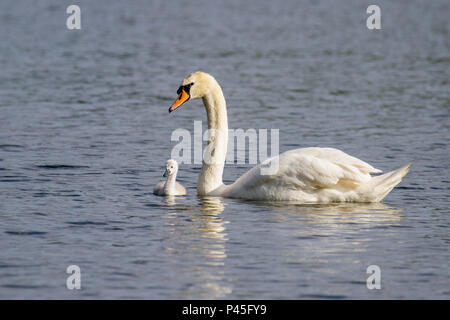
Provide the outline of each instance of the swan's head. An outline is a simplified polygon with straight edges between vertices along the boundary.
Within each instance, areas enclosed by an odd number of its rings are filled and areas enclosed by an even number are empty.
[[[178,96],[176,100],[173,104],[169,109],[169,113],[173,111],[182,105],[186,102],[190,100],[201,98],[208,94],[213,86],[217,85],[217,81],[210,75],[204,72],[199,71],[191,74],[183,80],[181,85],[177,91]]]
[[[176,160],[171,159],[166,162],[166,169],[163,175],[163,177],[167,177],[177,173],[178,169],[178,164]]]

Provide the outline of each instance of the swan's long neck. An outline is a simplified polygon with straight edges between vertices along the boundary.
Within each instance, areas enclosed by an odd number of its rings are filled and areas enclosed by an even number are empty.
[[[223,185],[222,178],[227,149],[228,133],[228,124],[225,98],[221,89],[218,83],[215,81],[211,85],[209,92],[203,98],[203,102],[206,108],[209,134],[208,145],[204,153],[203,160],[202,169],[198,180],[197,189],[199,195],[213,195],[215,190]]]
[[[165,184],[164,189],[164,194],[167,195],[174,195],[176,190],[175,185],[176,187],[176,173],[169,175]]]

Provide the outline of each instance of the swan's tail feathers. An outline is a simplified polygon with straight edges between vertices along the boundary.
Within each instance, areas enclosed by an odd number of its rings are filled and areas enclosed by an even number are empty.
[[[409,167],[411,166],[412,162],[410,162],[400,168],[390,172],[377,176],[373,177],[368,183],[362,186],[362,193],[366,198],[368,202],[379,202],[384,199],[387,195],[402,179],[409,171]]]

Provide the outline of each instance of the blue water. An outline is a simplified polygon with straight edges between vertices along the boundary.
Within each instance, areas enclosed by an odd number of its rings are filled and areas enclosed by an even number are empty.
[[[220,4],[213,1],[75,1],[81,8],[82,30],[66,30],[66,8],[72,2],[51,0],[36,1],[4,0],[0,2],[0,299],[190,299],[412,299],[450,299],[449,244],[450,58],[449,1],[376,1],[381,8],[382,30],[367,30],[366,23],[368,1],[229,1]],[[194,129],[194,120],[206,120],[201,101],[192,101],[170,116],[167,110],[175,98],[180,81],[189,73],[200,69],[210,73],[221,83],[228,104],[229,128],[280,129],[280,151],[309,146],[336,147],[387,172],[413,160],[411,171],[381,204],[294,205],[196,197],[196,184],[200,165],[181,164],[178,180],[187,188],[188,196],[168,199],[152,195],[153,186],[162,179],[164,165],[176,143],[169,139],[176,128]],[[81,268],[81,290],[66,289],[67,267],[74,264]],[[369,290],[366,285],[368,265],[378,265],[381,270],[381,290]],[[230,184],[251,166],[227,164],[223,180]]]

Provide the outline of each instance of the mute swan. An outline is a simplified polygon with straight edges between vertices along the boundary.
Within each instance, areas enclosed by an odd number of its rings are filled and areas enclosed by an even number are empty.
[[[162,181],[155,186],[153,193],[159,196],[165,196],[184,195],[186,194],[186,190],[180,183],[176,182],[176,177],[178,170],[178,163],[174,160],[171,159],[166,162],[166,169],[162,177],[167,177],[167,181]]]
[[[222,178],[227,149],[228,131],[226,104],[222,90],[217,81],[209,74],[202,72],[194,72],[184,79],[177,92],[178,97],[169,109],[169,113],[175,110],[189,100],[202,98],[207,114],[208,128],[210,132],[208,143],[210,157],[207,162],[204,158],[197,186],[197,195],[218,196],[253,200],[292,201],[307,203],[357,202],[379,202],[396,186],[407,173],[411,163],[391,172],[373,177],[369,174],[382,172],[370,165],[337,149],[331,148],[304,148],[291,150],[269,159],[251,169],[230,185],[223,185]],[[275,173],[267,174],[262,171],[267,165],[275,165],[279,168]]]

